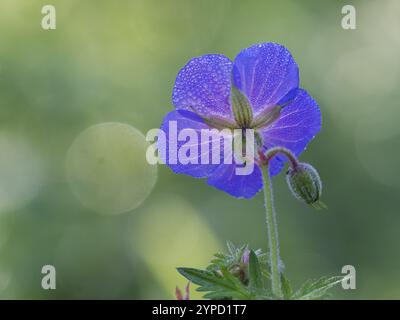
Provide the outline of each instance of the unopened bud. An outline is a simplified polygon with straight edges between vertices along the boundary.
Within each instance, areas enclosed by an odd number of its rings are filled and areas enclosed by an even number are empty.
[[[322,191],[322,185],[321,180],[318,173],[315,168],[310,165],[306,163],[300,163],[295,167],[289,169],[287,173],[287,182],[292,193],[296,198],[318,209],[326,207],[320,200],[321,195]]]

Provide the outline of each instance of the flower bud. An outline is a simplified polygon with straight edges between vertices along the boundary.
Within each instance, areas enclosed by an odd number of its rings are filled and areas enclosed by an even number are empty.
[[[321,180],[318,173],[315,168],[310,165],[306,163],[300,163],[295,167],[289,169],[287,173],[287,181],[289,188],[294,196],[298,199],[318,209],[326,207],[320,200],[321,195],[322,191],[322,185]]]

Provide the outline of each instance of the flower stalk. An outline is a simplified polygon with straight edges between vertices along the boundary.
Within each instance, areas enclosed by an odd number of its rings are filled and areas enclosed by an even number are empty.
[[[271,159],[279,153],[284,154],[288,159],[292,168],[293,169],[294,169],[299,165],[299,161],[298,161],[296,156],[289,150],[283,147],[273,147],[268,150],[265,154],[260,154],[260,159],[263,163],[267,163],[268,164]]]
[[[262,172],[264,195],[264,204],[266,212],[266,218],[268,237],[270,257],[269,258],[269,262],[271,271],[272,293],[278,298],[282,298],[281,272],[280,267],[281,262],[280,255],[278,233],[277,219],[274,206],[272,182],[269,172],[269,163],[271,159],[279,153],[284,154],[289,160],[292,169],[296,168],[299,164],[299,163],[295,155],[287,149],[283,147],[275,147],[270,149],[265,153],[259,152],[260,167]]]
[[[266,219],[267,225],[270,256],[271,279],[272,283],[272,292],[277,298],[281,298],[282,296],[281,278],[279,264],[280,266],[280,260],[279,245],[277,223],[276,214],[274,209],[273,200],[273,195],[271,179],[269,173],[268,162],[261,166],[263,179],[264,191],[264,202],[266,213]]]

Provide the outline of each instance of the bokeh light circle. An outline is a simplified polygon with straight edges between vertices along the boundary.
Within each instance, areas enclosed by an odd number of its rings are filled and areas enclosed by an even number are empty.
[[[157,178],[157,167],[148,163],[146,159],[146,151],[149,145],[143,134],[133,127],[125,124],[110,122],[95,125],[85,130],[77,137],[68,151],[66,163],[66,172],[68,181],[73,192],[83,205],[99,213],[112,214],[123,213],[135,209],[147,198],[154,186]]]
[[[147,203],[140,209],[140,213],[134,221],[132,228],[127,235],[135,254],[139,256],[162,290],[158,290],[147,293],[146,298],[175,298],[173,288],[177,287],[184,288],[188,281],[177,273],[176,266],[190,266],[201,268],[207,265],[211,256],[216,252],[221,252],[222,246],[217,236],[200,211],[188,201],[178,195],[167,193],[155,196],[154,201]],[[203,295],[192,290],[190,299],[200,299]]]

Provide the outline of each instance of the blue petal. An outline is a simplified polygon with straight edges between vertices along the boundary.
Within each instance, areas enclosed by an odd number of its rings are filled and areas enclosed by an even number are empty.
[[[297,65],[289,51],[281,45],[274,43],[263,43],[245,49],[238,54],[234,62],[233,73],[234,84],[247,96],[254,110],[255,116],[269,106],[276,105],[284,99],[286,95],[299,86],[299,74]]]
[[[163,160],[175,173],[182,174],[186,174],[198,178],[207,177],[211,172],[217,168],[219,164],[211,164],[212,160],[211,155],[213,151],[211,148],[208,148],[208,152],[203,153],[208,157],[210,164],[201,164],[201,146],[200,142],[201,132],[202,129],[210,129],[208,125],[203,120],[203,119],[194,113],[184,110],[176,111],[176,110],[167,114],[164,119],[160,129],[165,132],[166,136],[165,145],[162,140],[158,140],[158,150],[165,150],[165,157]],[[176,124],[177,132],[177,137],[183,129],[191,129],[197,134],[198,142],[194,147],[197,151],[197,156],[192,159],[197,162],[197,164],[189,163],[182,163],[177,155],[180,148],[189,140],[182,141],[178,141],[176,137],[173,137],[170,131],[170,126]],[[175,165],[169,155],[170,148],[172,148],[174,140],[176,143],[176,162]],[[223,150],[223,144],[221,144],[221,150]],[[208,146],[210,147],[211,142]]]
[[[260,170],[255,164],[253,171],[248,175],[237,175],[236,169],[239,165],[235,164],[224,164],[224,147],[223,140],[221,137],[219,160],[219,164],[212,164],[212,155],[214,151],[212,143],[208,144],[207,152],[205,154],[208,158],[210,164],[201,164],[201,145],[199,139],[196,145],[197,155],[197,164],[183,164],[177,156],[177,164],[171,163],[171,159],[169,155],[169,150],[172,146],[172,141],[177,141],[177,145],[176,149],[179,150],[188,141],[178,141],[175,137],[171,136],[170,125],[176,124],[177,130],[177,135],[185,129],[191,129],[201,138],[201,129],[210,129],[201,117],[189,111],[181,110],[177,111],[175,110],[166,115],[160,129],[165,133],[166,137],[165,141],[158,140],[158,150],[165,150],[165,156],[164,161],[175,173],[182,174],[186,174],[198,178],[204,178],[208,177],[208,184],[226,192],[235,197],[242,198],[251,198],[262,188],[262,182]]]
[[[204,117],[208,118],[214,116],[221,117],[229,120],[233,119],[230,104],[230,95],[232,64],[231,60],[223,55],[210,54],[191,59],[180,71],[177,76],[173,90],[172,99],[173,103],[177,109],[192,111]]]
[[[306,147],[308,144],[320,130],[321,126],[321,116],[319,107],[315,100],[303,89],[299,89],[294,99],[285,107],[282,110],[279,118],[270,126],[260,130],[264,143],[264,147],[267,149],[276,146],[286,147],[298,156]],[[275,174],[279,173],[278,166],[283,164],[286,159],[282,156],[279,156],[274,159],[275,163],[271,163],[271,174]]]
[[[250,198],[256,195],[262,187],[262,180],[261,171],[258,166],[254,166],[254,169],[252,173],[248,175],[237,175],[235,170],[236,170],[237,165],[233,164],[232,165],[222,164],[216,169],[208,179],[208,184],[226,192],[232,196],[239,198]]]

